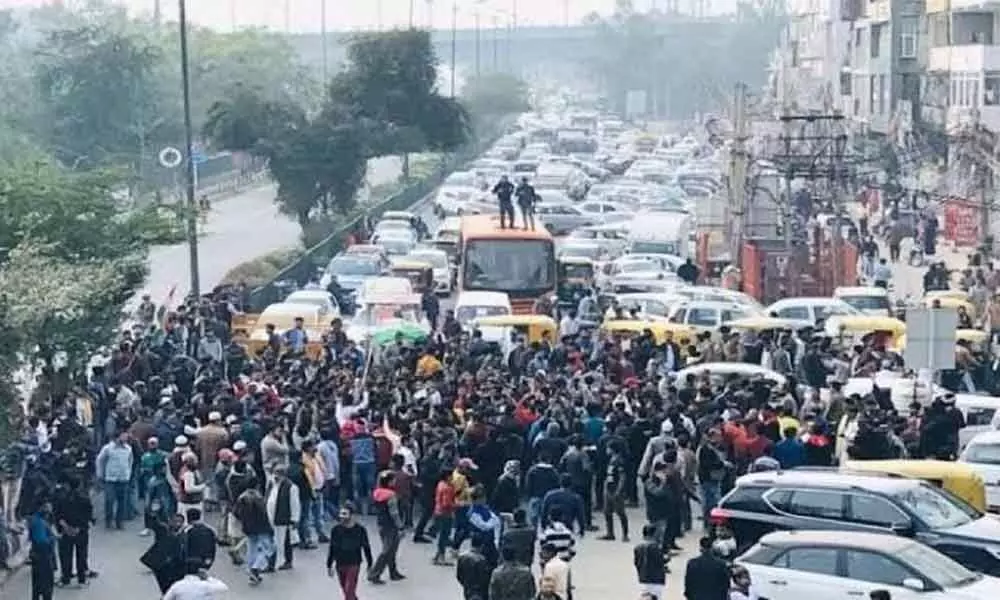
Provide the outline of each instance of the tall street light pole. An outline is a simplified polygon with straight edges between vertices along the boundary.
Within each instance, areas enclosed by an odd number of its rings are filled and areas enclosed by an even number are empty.
[[[193,295],[200,296],[200,286],[197,220],[197,206],[195,194],[195,179],[196,175],[194,157],[193,129],[191,111],[190,82],[187,31],[186,0],[179,0],[179,29],[185,137],[185,180],[187,207],[187,231],[189,254],[190,284],[190,290]]]
[[[321,32],[322,54],[322,81],[324,86],[328,83],[328,41],[327,18],[327,0],[320,0],[321,4]]]
[[[499,51],[500,35],[499,18],[498,14],[492,17],[492,29],[493,61],[493,72],[500,72],[499,59]]]
[[[409,28],[413,30],[415,23],[415,0],[409,0],[409,5],[408,24]]]
[[[453,100],[456,96],[456,70],[457,66],[456,61],[457,35],[457,26],[458,4],[457,0],[453,0],[452,9],[451,32],[450,59],[451,66],[450,79],[450,96]]]
[[[475,37],[474,35],[475,45],[475,72],[477,79],[481,74],[481,31],[480,12],[478,8],[477,8],[474,15]]]

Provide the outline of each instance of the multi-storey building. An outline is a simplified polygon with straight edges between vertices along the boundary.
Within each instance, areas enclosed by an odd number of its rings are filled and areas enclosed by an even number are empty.
[[[1000,132],[1000,43],[1000,0],[927,0],[928,61],[923,83],[923,97],[922,115],[926,124],[944,133],[954,133],[966,126],[976,122],[995,132]]]
[[[885,135],[894,133],[901,127],[909,127],[914,117],[919,115],[920,81],[924,54],[921,50],[921,31],[923,0],[844,0],[844,17],[850,20],[851,30],[849,36],[848,64],[844,73],[842,90],[847,105],[844,113],[872,133]]]
[[[825,111],[842,109],[839,102],[840,73],[846,60],[848,24],[841,19],[841,0],[787,0],[789,19],[776,62],[777,88],[776,92],[778,103],[789,110],[804,111],[816,110]]]

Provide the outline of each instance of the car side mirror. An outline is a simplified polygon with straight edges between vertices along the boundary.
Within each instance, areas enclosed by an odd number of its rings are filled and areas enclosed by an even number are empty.
[[[899,522],[901,523],[896,523],[891,526],[891,530],[895,535],[903,537],[914,537],[916,533],[913,524],[910,522]]]
[[[907,578],[902,581],[902,586],[905,588],[916,591],[925,591],[925,586],[923,581],[917,578]]]

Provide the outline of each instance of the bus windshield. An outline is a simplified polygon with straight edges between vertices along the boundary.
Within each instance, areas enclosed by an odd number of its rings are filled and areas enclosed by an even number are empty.
[[[465,242],[462,286],[466,290],[495,291],[536,295],[555,288],[554,244],[548,240],[500,239],[476,239]]]

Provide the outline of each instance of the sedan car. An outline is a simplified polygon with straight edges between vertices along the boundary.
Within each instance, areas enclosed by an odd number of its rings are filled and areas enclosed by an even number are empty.
[[[578,228],[594,224],[594,216],[585,214],[573,204],[554,203],[546,201],[536,205],[536,215],[541,224],[554,235],[560,235],[568,233]]]
[[[754,591],[761,599],[808,598],[812,600],[843,600],[851,598],[868,599],[874,591],[886,591],[893,600],[966,600],[994,598],[1000,593],[1000,579],[975,573],[943,554],[912,539],[883,534],[834,531],[803,531],[769,533],[735,561],[750,573]]]
[[[826,320],[829,316],[862,315],[861,311],[842,300],[828,297],[796,297],[779,300],[766,308],[768,314],[779,318],[805,320],[815,323]]]
[[[612,223],[630,220],[634,215],[634,210],[627,205],[620,203],[607,201],[595,200],[593,201],[584,201],[578,205],[580,210],[586,215],[590,215],[593,221],[599,223]]]
[[[304,289],[293,292],[282,302],[292,304],[298,304],[311,305],[319,307],[319,317],[321,323],[327,323],[333,319],[341,317],[341,312],[336,298],[325,289]]]
[[[987,510],[991,512],[1000,512],[1000,431],[985,431],[972,438],[959,457],[959,461],[965,463],[976,471],[983,480],[985,489]]]

